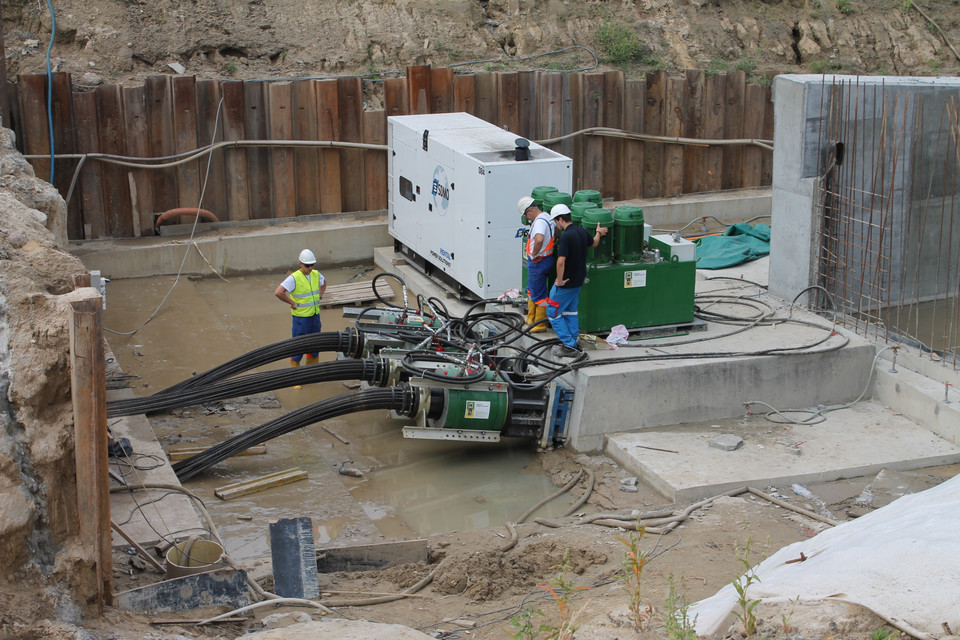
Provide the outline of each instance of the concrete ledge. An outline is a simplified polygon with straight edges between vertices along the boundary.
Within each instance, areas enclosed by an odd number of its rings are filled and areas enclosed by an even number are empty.
[[[668,230],[676,230],[699,218],[713,217],[725,224],[754,218],[771,216],[772,198],[772,190],[769,186],[753,189],[745,189],[683,195],[679,197],[650,199],[637,199],[615,202],[608,206],[633,205],[643,208],[645,222],[657,229]],[[716,224],[713,220],[711,228],[715,230]]]
[[[90,270],[99,270],[103,276],[110,278],[130,278],[177,274],[185,253],[189,250],[183,269],[186,274],[214,275],[236,275],[290,269],[296,265],[298,253],[304,248],[311,248],[322,266],[340,265],[372,260],[374,247],[393,244],[387,230],[385,211],[329,215],[317,220],[302,221],[295,219],[279,224],[275,221],[258,226],[247,223],[230,226],[220,222],[215,228],[198,233],[194,238],[195,247],[188,247],[189,226],[185,235],[115,240],[102,240],[71,243],[70,250]]]
[[[907,417],[936,435],[956,445],[960,445],[960,395],[951,392],[950,403],[945,402],[945,384],[936,381],[899,366],[896,373],[890,372],[890,364],[885,361],[879,361],[876,370],[876,381],[874,389],[874,399]]]
[[[827,413],[825,421],[818,424],[786,426],[776,425],[759,416],[733,424],[728,421],[718,430],[705,423],[686,428],[610,435],[606,453],[624,468],[650,484],[668,499],[682,501],[706,498],[745,485],[761,488],[826,482],[842,478],[872,475],[883,469],[903,471],[960,462],[960,448],[935,436],[907,419],[873,402],[863,402],[849,408]],[[708,442],[726,429],[735,430],[745,443],[736,451],[724,451],[709,446]]]

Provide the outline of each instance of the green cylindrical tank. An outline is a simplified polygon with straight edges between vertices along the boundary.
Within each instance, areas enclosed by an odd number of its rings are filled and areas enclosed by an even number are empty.
[[[614,220],[610,210],[603,208],[590,208],[585,211],[581,225],[590,232],[594,232],[598,226],[606,227],[610,230],[607,234],[601,237],[597,247],[588,247],[587,252],[587,265],[594,265],[609,264],[612,260],[612,229]]]
[[[573,224],[580,226],[582,226],[582,221],[585,211],[593,208],[597,208],[597,204],[591,201],[574,201],[572,205],[570,205],[571,211],[571,216]]]
[[[593,190],[583,189],[575,192],[573,198],[574,203],[581,202],[594,202],[598,207],[602,207],[602,197],[599,191]]]
[[[543,211],[549,212],[553,205],[562,203],[570,206],[573,202],[572,196],[569,193],[556,191],[545,194]]]
[[[476,390],[444,389],[445,402],[444,421],[442,425],[435,425],[443,428],[498,431],[505,425],[508,407],[508,397],[507,393]]]
[[[534,204],[543,211],[543,207],[545,196],[550,193],[557,192],[559,188],[552,186],[538,186],[531,191],[531,195],[534,199]]]
[[[642,256],[644,231],[644,218],[642,208],[635,206],[624,205],[616,208],[613,215],[614,220],[613,239],[613,261],[624,263],[639,262]]]

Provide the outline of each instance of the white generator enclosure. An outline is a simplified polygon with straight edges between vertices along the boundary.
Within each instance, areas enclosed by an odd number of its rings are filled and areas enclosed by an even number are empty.
[[[538,186],[552,186],[569,193],[572,185],[572,160],[466,113],[446,113],[388,117],[389,170],[388,226],[398,251],[411,258],[427,273],[456,286],[461,294],[468,292],[480,298],[496,297],[508,289],[521,289],[521,252],[518,231],[521,224],[516,202]]]

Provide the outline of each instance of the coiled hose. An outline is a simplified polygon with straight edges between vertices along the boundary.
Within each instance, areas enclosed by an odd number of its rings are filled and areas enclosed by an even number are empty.
[[[319,363],[295,369],[287,369],[255,373],[195,389],[186,389],[176,392],[161,392],[152,396],[115,400],[107,403],[107,417],[117,417],[143,413],[145,414],[263,392],[298,385],[343,380],[357,380],[385,387],[388,369],[379,358],[357,360],[353,359]]]
[[[176,463],[172,467],[181,483],[218,463],[247,449],[295,430],[321,421],[356,412],[372,410],[392,410],[407,416],[415,415],[419,404],[417,392],[406,384],[392,387],[362,390],[358,392],[336,396],[296,410],[240,434],[191,457]]]

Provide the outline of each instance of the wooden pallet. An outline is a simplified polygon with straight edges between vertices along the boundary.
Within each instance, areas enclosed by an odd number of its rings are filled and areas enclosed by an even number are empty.
[[[346,284],[328,286],[320,302],[321,307],[326,307],[348,305],[356,305],[376,299],[371,285],[372,281],[360,281]],[[387,300],[392,299],[395,295],[388,282],[381,280],[377,282],[377,291],[382,298]]]

